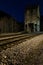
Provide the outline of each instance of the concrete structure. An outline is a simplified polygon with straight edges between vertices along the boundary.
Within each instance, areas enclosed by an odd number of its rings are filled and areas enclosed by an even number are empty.
[[[24,27],[25,31],[30,32],[39,32],[40,30],[40,16],[39,5],[30,5],[32,6],[28,6],[25,11],[25,15],[24,22]]]
[[[21,23],[14,19],[9,15],[6,13],[2,11],[0,11],[0,33],[9,33],[20,32],[22,28],[23,31],[22,27],[23,27],[22,23]]]

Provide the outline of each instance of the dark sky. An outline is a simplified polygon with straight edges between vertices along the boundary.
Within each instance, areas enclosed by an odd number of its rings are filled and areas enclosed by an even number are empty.
[[[24,14],[25,6],[28,4],[35,4],[33,3],[37,4],[37,2],[40,6],[40,11],[42,16],[43,14],[43,0],[0,0],[0,10],[4,11],[12,16],[19,21],[22,22],[24,18]]]

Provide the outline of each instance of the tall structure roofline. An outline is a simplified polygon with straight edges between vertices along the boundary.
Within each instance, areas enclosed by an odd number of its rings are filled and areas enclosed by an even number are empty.
[[[6,17],[9,18],[13,19],[13,20],[18,22],[16,23],[20,22],[15,19],[17,18],[14,18],[9,14],[1,10],[0,11],[0,18]]]
[[[40,5],[38,4],[30,4],[25,7],[25,12],[30,9],[34,9],[38,7]]]

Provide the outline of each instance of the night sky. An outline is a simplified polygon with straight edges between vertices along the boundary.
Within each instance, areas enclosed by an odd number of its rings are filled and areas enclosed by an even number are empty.
[[[23,22],[24,18],[24,12],[25,8],[27,5],[28,4],[35,4],[33,3],[37,4],[37,2],[40,6],[40,12],[42,16],[43,14],[43,0],[0,0],[0,10],[1,10],[9,14],[14,18],[21,22]]]

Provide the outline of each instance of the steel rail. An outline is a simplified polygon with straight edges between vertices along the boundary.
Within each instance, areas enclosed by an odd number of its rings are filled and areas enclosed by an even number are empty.
[[[6,44],[16,41],[20,41],[19,40],[28,38],[33,37],[38,35],[40,34],[23,34],[21,35],[12,36],[8,37],[0,38],[0,46]]]
[[[0,52],[4,50],[5,49],[10,48],[8,47],[12,47],[12,45],[16,45],[20,43],[21,42],[22,40],[22,42],[27,40],[25,39],[30,39],[36,36],[40,35],[40,33],[36,33],[38,34],[34,33],[36,34],[31,33],[33,34],[24,34],[15,36],[11,36],[11,38],[6,37],[5,39],[0,39]],[[19,43],[19,41],[20,41],[20,42]]]

